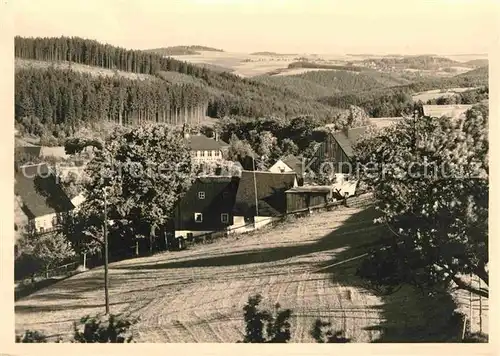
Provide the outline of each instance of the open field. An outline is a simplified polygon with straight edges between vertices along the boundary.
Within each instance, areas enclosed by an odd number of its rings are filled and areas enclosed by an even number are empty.
[[[110,273],[110,297],[112,313],[129,313],[140,317],[140,321],[134,328],[136,342],[234,342],[243,338],[244,327],[242,316],[242,308],[250,295],[260,292],[263,296],[263,307],[270,307],[278,301],[283,308],[292,308],[292,342],[310,342],[309,330],[317,317],[331,321],[335,329],[344,329],[347,336],[356,342],[411,340],[434,340],[428,325],[438,327],[447,320],[441,313],[448,313],[451,305],[448,299],[427,298],[409,287],[395,295],[381,297],[365,288],[355,274],[357,260],[317,271],[319,268],[360,255],[386,231],[371,224],[376,213],[372,208],[358,204],[358,207],[342,208],[329,212],[319,212],[305,218],[295,219],[271,228],[237,238],[231,237],[206,245],[193,246],[188,250],[123,261],[111,264]],[[16,333],[31,329],[43,331],[48,335],[67,337],[71,330],[71,322],[84,315],[103,312],[103,269],[97,268],[62,281],[16,302]],[[440,339],[451,336],[442,334],[443,326],[438,334]]]
[[[53,66],[58,69],[68,69],[70,68],[74,71],[95,76],[111,77],[118,75],[127,79],[136,80],[157,80],[159,79],[151,75],[108,69],[100,67],[90,66],[81,64],[66,62],[68,61],[54,62],[40,61],[28,59],[15,58],[15,65],[16,69],[27,68],[48,68],[49,66]]]
[[[320,71],[335,71],[335,69],[314,68],[292,68],[288,69],[285,69],[279,73],[276,74],[276,76],[297,75],[309,72]],[[358,74],[359,74],[359,72],[355,72],[353,71],[349,73]]]
[[[439,89],[431,90],[414,94],[412,97],[414,101],[418,101],[420,100],[425,103],[429,100],[436,99],[440,97],[450,97],[458,93],[465,92],[465,91],[474,89],[477,87],[469,87],[465,88],[452,88],[444,90]]]
[[[380,298],[361,289],[332,281],[327,272],[312,273],[312,270],[347,250],[367,243],[376,236],[372,234],[359,234],[359,230],[372,231],[371,218],[365,215],[363,220],[348,223],[351,231],[345,231],[344,223],[353,215],[361,211],[357,208],[321,213],[252,235],[218,241],[210,245],[195,246],[188,250],[119,262],[110,266],[110,296],[112,313],[129,312],[142,318],[135,330],[138,342],[234,342],[241,339],[244,328],[242,320],[242,308],[249,295],[261,292],[264,298],[263,304],[268,307],[279,301],[283,308],[293,308],[293,342],[311,341],[308,331],[317,317],[330,318],[338,329],[345,325],[348,335],[359,342],[368,342],[379,337],[379,332],[363,329],[380,323]],[[67,279],[16,302],[16,330],[31,329],[41,330],[51,335],[71,331],[71,321],[88,313],[102,312],[103,294],[102,284],[103,270],[99,268]],[[342,227],[342,231],[335,235],[335,230]]]

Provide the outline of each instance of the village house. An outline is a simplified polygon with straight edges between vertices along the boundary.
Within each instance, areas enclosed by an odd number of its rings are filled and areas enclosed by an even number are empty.
[[[72,203],[57,182],[53,173],[47,164],[38,164],[29,166],[17,167],[15,173],[15,201],[19,208],[16,210],[19,214],[15,219],[15,230],[23,231],[30,234],[39,234],[58,230],[66,214],[74,208]],[[24,226],[17,226],[18,222],[23,222]]]
[[[298,186],[295,172],[276,173],[260,171],[242,171],[233,211],[234,215],[234,223],[230,228],[231,232],[239,233],[253,230],[266,225],[278,219],[286,213],[286,191],[294,187]]]
[[[268,170],[273,173],[277,173],[294,172],[297,177],[297,182],[299,186],[303,185],[304,180],[303,173],[303,164],[302,160],[293,155],[288,155],[281,158],[274,164]]]
[[[217,231],[224,231],[234,223],[233,208],[235,201],[239,181],[239,177],[217,176],[210,176],[208,177],[198,177],[176,205],[174,213],[174,221],[175,237],[189,238]]]
[[[69,155],[66,154],[64,146],[49,147],[47,146],[16,146],[15,149],[15,156],[17,160],[23,159],[40,160],[46,158],[65,159],[69,158]]]
[[[194,135],[190,135],[186,134],[185,137],[188,143],[191,150],[191,154],[193,159],[193,163],[197,164],[208,163],[206,164],[221,162],[224,156],[223,153],[226,148],[227,144],[223,143],[220,141],[207,137],[201,134]]]
[[[333,169],[337,181],[341,181],[348,178],[347,174],[354,173],[355,167],[352,166],[352,160],[354,152],[353,147],[356,143],[367,131],[370,126],[360,126],[362,127],[350,128],[328,133],[324,142],[320,143],[316,149],[314,156],[314,162],[311,166],[315,172],[331,174],[331,169]]]

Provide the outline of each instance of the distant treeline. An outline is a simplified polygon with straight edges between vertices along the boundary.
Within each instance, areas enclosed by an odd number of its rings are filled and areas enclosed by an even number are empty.
[[[420,55],[416,56],[389,57],[379,58],[369,58],[361,61],[361,63],[366,64],[374,63],[380,67],[390,67],[410,69],[427,70],[433,70],[438,69],[442,67],[459,66],[463,65],[462,63],[452,60],[448,58],[440,57],[429,55]]]
[[[225,52],[221,49],[197,45],[191,45],[189,46],[174,46],[158,48],[146,50],[144,51],[150,53],[155,53],[161,55],[167,56],[178,55],[200,55],[199,51]]]
[[[428,100],[425,104],[436,105],[441,105],[464,104],[475,104],[485,100],[489,99],[489,86],[479,88],[457,93],[451,96],[444,96]]]
[[[347,109],[351,105],[361,106],[372,117],[384,117],[401,116],[402,113],[414,111],[414,106],[412,94],[419,92],[435,89],[445,89],[459,87],[465,87],[488,86],[488,68],[478,68],[478,69],[459,75],[447,78],[434,78],[409,84],[387,88],[376,89],[356,92],[338,94],[320,99],[321,102],[326,103],[335,107]]]
[[[330,69],[350,71],[361,72],[367,69],[365,68],[353,66],[332,65],[324,64],[314,63],[306,61],[297,61],[299,62],[294,62],[289,64],[288,67],[289,69],[296,68],[309,68],[326,69]]]
[[[330,120],[338,110],[322,103],[307,99],[288,90],[268,85],[249,79],[245,79],[230,73],[213,71],[209,69],[152,53],[147,53],[143,51],[130,50],[76,37],[44,38],[29,38],[15,37],[15,57],[44,61],[68,61],[81,64],[138,73],[155,75],[162,71],[177,72],[203,80],[205,93],[209,99],[208,114],[213,117],[223,117],[227,115],[236,115],[254,117],[275,115],[289,118],[301,115],[312,115],[325,121]],[[190,93],[184,95],[190,98]]]

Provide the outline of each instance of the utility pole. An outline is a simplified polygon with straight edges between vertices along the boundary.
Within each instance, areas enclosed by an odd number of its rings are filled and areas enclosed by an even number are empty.
[[[479,295],[479,327],[481,334],[482,332],[482,297],[483,296]],[[479,288],[477,289],[481,290],[481,279],[482,278],[478,277],[479,284]]]
[[[469,316],[470,326],[472,329],[473,319],[472,321],[473,315],[472,298],[473,298],[472,291],[470,291],[469,294]],[[472,282],[473,278],[472,273],[471,272],[470,279]]]
[[[104,189],[104,222],[103,226],[104,232],[104,259],[105,257],[104,266],[105,289],[105,314],[109,316],[109,287],[108,264],[108,247],[107,224],[107,196],[106,189]]]
[[[253,155],[252,154],[253,164],[253,169],[254,187],[255,200],[256,210],[256,216],[258,216],[258,202],[257,191],[256,174],[255,156]]]

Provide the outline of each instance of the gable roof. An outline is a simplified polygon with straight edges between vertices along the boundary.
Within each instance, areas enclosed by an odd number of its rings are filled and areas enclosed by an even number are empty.
[[[16,169],[15,176],[15,184],[14,189],[16,195],[20,196],[23,205],[23,209],[27,216],[31,219],[45,215],[55,213],[66,212],[71,210],[75,207],[57,182],[51,168],[46,164],[40,164],[36,165],[26,166]]]
[[[474,105],[467,105],[461,104],[463,105],[423,105],[424,116],[440,118],[444,116],[454,118],[460,117],[462,115]]]
[[[220,143],[220,142],[202,135],[192,135],[187,138],[188,143],[192,151],[193,150],[219,150],[223,147]]]
[[[15,148],[15,154],[16,158],[17,158],[24,154],[27,155],[34,157],[40,157],[42,148],[41,146],[18,146],[16,147]]]
[[[346,130],[333,132],[332,135],[348,158],[353,156],[353,146],[366,131],[369,126],[363,126]]]
[[[301,160],[300,159],[293,155],[287,155],[289,156],[282,157],[281,160],[283,162],[294,171],[297,175],[301,177],[303,174],[303,165]]]
[[[235,215],[244,216],[255,216],[256,211],[255,200],[255,183],[256,185],[259,216],[278,216],[284,214],[286,210],[286,196],[285,192],[295,185],[296,177],[295,172],[281,173],[275,173],[260,171],[242,171],[237,193],[235,205],[233,210]]]

